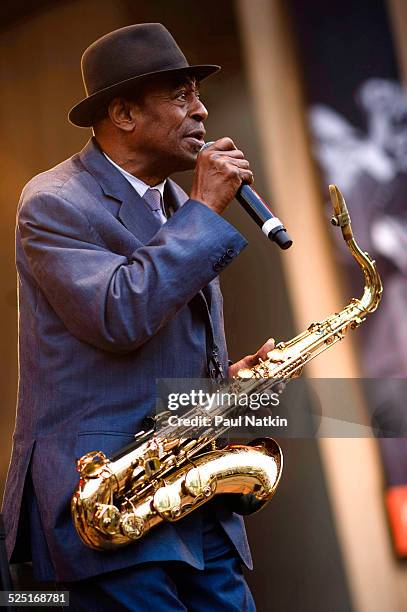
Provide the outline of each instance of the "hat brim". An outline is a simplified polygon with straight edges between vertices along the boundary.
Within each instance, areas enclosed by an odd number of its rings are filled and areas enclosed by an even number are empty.
[[[116,96],[124,93],[138,84],[155,76],[177,74],[183,74],[196,77],[197,81],[201,81],[220,70],[220,66],[214,65],[197,65],[180,68],[163,70],[148,73],[127,79],[97,92],[87,97],[77,104],[69,111],[68,116],[69,121],[74,125],[78,127],[92,127],[95,114],[102,106],[106,104]]]

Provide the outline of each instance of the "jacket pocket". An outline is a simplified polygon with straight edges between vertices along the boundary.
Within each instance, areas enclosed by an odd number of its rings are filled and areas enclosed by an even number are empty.
[[[134,434],[129,432],[95,431],[81,431],[77,433],[75,449],[75,455],[77,459],[90,452],[95,451],[102,451],[108,458],[123,447],[131,442],[134,438]]]

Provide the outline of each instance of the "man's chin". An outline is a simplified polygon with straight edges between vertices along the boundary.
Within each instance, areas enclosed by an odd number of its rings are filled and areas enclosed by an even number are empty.
[[[176,171],[185,171],[192,170],[195,168],[199,152],[199,151],[195,152],[189,152],[188,154],[184,154],[183,156],[179,158],[178,163],[178,170]]]

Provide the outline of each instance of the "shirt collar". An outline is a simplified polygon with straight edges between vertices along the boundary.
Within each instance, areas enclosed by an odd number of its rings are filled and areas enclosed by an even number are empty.
[[[103,154],[110,163],[121,172],[121,173],[130,183],[139,195],[140,197],[144,197],[145,192],[150,188],[158,189],[161,194],[162,198],[164,198],[164,188],[166,183],[166,179],[162,182],[152,187],[130,173],[125,170],[120,166],[113,161],[104,151]]]

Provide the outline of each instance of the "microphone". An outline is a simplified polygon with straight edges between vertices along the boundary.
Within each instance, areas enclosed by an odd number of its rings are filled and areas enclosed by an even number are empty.
[[[243,183],[238,190],[235,197],[238,201],[270,240],[276,243],[281,249],[285,250],[291,247],[293,242],[279,218],[273,215],[269,207],[255,190],[253,187],[246,183]],[[201,151],[213,144],[214,141],[204,143],[200,150]]]

